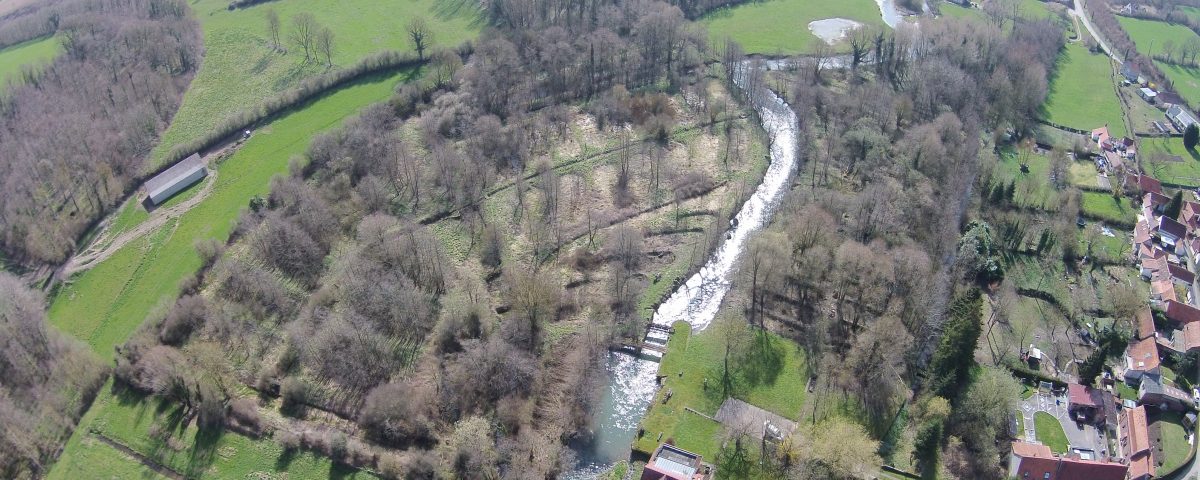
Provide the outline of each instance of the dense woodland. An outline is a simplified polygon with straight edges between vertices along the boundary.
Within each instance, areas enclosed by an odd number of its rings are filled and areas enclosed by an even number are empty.
[[[175,0],[94,1],[61,0],[0,24],[0,44],[9,44],[54,33],[65,51],[47,66],[25,72],[20,82],[0,95],[0,144],[6,147],[0,162],[0,194],[5,200],[0,208],[0,252],[14,265],[32,267],[66,260],[82,232],[124,197],[134,178],[142,174],[143,160],[178,108],[184,91],[201,60],[201,38],[198,24],[190,15],[185,2]]]
[[[48,327],[45,320],[45,304],[40,294],[27,288],[18,278],[6,273],[0,273],[0,337],[3,346],[0,350],[0,427],[0,476],[7,478],[42,477],[63,442],[98,391],[105,376],[104,366],[85,346]]]

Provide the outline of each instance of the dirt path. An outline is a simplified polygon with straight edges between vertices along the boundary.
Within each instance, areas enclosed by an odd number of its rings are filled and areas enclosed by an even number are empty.
[[[182,474],[151,459],[140,453],[135,451],[123,444],[99,433],[90,433],[92,437],[104,443],[134,459],[146,467],[163,476],[176,480],[185,480],[186,477]]]
[[[113,213],[102,228],[102,230],[88,246],[68,260],[59,271],[59,278],[66,279],[75,273],[85,270],[107,259],[124,246],[156,230],[170,220],[181,216],[207,198],[214,188],[218,172],[213,168],[205,178],[203,187],[195,196],[171,207],[156,209],[149,213],[149,218],[127,231],[113,235],[111,222],[119,215],[120,209]],[[136,201],[135,197],[127,201]]]

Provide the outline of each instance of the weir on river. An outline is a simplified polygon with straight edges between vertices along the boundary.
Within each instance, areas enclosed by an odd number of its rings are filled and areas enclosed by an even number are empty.
[[[770,141],[770,164],[760,185],[737,213],[735,227],[702,268],[692,276],[658,307],[652,318],[652,323],[660,327],[648,329],[646,342],[665,343],[667,333],[662,327],[668,327],[678,321],[686,321],[696,330],[702,330],[713,320],[731,284],[730,278],[737,260],[751,235],[769,222],[770,216],[788,187],[796,162],[797,118],[788,105],[769,89],[759,86],[755,92],[749,92]],[[659,364],[655,360],[644,358],[661,356],[656,350],[642,350],[642,354],[634,356],[609,351],[606,367],[610,382],[595,415],[594,435],[589,444],[577,447],[581,466],[565,477],[573,479],[594,478],[617,462],[628,459],[635,432],[657,389],[655,378]],[[742,88],[750,65],[742,63],[735,80]]]

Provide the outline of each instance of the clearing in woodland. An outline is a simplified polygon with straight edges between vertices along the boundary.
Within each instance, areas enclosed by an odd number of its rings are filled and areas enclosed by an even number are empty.
[[[51,36],[43,38],[32,40],[0,49],[0,88],[11,82],[19,80],[24,68],[50,62],[61,50],[61,45],[56,37]]]
[[[728,37],[739,43],[747,53],[768,54],[789,54],[811,53],[825,43],[809,30],[809,22],[832,18],[842,18],[851,20],[873,27],[884,27],[877,4],[870,0],[849,0],[834,2],[810,0],[769,0],[762,2],[752,2],[718,10],[704,16],[701,21],[707,25],[710,39],[718,42]]]

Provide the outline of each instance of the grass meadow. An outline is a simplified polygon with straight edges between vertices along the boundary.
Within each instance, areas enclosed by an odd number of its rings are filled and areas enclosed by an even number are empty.
[[[0,49],[0,87],[5,86],[10,82],[20,80],[22,69],[27,65],[33,65],[49,63],[61,50],[61,45],[56,37],[49,36],[43,38],[28,41],[2,49]]]
[[[708,28],[710,40],[720,41],[728,37],[738,42],[747,53],[770,54],[795,54],[812,52],[824,42],[810,32],[808,25],[812,21],[831,18],[843,18],[853,20],[869,26],[885,27],[877,4],[871,0],[842,0],[834,2],[817,0],[768,0],[760,2],[753,2],[711,12],[701,20]]]
[[[1112,66],[1108,57],[1102,54],[1092,54],[1083,46],[1073,43],[1067,45],[1060,57],[1057,71],[1050,85],[1050,91],[1044,108],[1045,118],[1053,123],[1083,130],[1091,130],[1107,124],[1112,135],[1119,137],[1128,135],[1122,117],[1122,108],[1116,95]]]
[[[1196,37],[1195,33],[1185,26],[1156,21],[1124,17],[1118,16],[1118,20],[1122,26],[1128,33],[1140,52],[1148,56],[1163,53],[1163,45],[1169,40],[1178,45]],[[1159,69],[1170,79],[1178,93],[1193,105],[1200,104],[1200,68],[1191,68],[1174,65],[1159,61],[1154,61]]]
[[[712,420],[686,409],[690,408],[709,416],[715,415],[726,395],[722,388],[724,349],[722,326],[716,323],[704,331],[694,333],[685,322],[678,322],[669,341],[668,352],[664,357],[659,369],[660,374],[666,376],[664,386],[657,395],[642,423],[645,434],[635,440],[634,449],[650,453],[662,441],[673,438],[676,445],[710,458],[716,458],[721,442],[721,426]],[[794,419],[799,418],[806,394],[805,358],[795,343],[774,334],[752,329],[744,331],[743,346],[730,360],[731,367],[729,373],[730,395],[785,417]],[[665,404],[662,398],[668,390],[673,394]]]
[[[194,248],[195,241],[207,238],[227,239],[239,212],[252,196],[268,194],[270,177],[286,172],[289,159],[304,152],[314,134],[334,127],[366,105],[386,99],[392,92],[397,76],[367,79],[316,100],[300,109],[291,111],[258,132],[233,155],[220,164],[217,183],[209,197],[179,218],[169,222],[157,231],[118,250],[112,257],[75,277],[58,291],[49,308],[50,322],[59,329],[87,343],[97,352],[104,355],[126,339],[158,305],[172,301],[177,295],[179,282],[199,269],[201,261]]]
[[[311,13],[321,25],[329,28],[336,34],[332,68],[348,66],[373,53],[385,50],[412,51],[403,31],[410,18],[425,17],[434,33],[434,46],[455,46],[474,36],[479,27],[477,10],[465,3],[443,2],[436,0],[343,0],[336,2],[317,0],[290,0],[286,2],[266,2],[244,9],[228,10],[228,0],[198,0],[192,3],[192,8],[203,28],[205,53],[201,68],[193,80],[175,117],[148,161],[146,169],[154,169],[174,147],[193,140],[212,130],[224,120],[247,107],[257,105],[299,84],[301,80],[327,71],[324,60],[305,63],[303,49],[289,39],[292,15],[303,12]],[[268,9],[276,10],[281,22],[280,40],[286,53],[274,51],[264,15]]]
[[[63,454],[48,475],[48,479],[105,478],[166,478],[144,466],[135,458],[102,441],[102,436],[189,478],[333,478],[350,479],[375,478],[371,474],[337,464],[309,452],[288,452],[270,439],[257,440],[227,431],[201,433],[194,424],[184,425],[179,421],[183,417],[182,407],[172,402],[113,390],[110,382],[98,398],[82,424],[71,437]],[[154,438],[153,430],[171,431],[169,439]]]
[[[1081,210],[1084,216],[1090,218],[1121,225],[1131,225],[1135,222],[1137,210],[1128,197],[1115,198],[1109,193],[1089,191],[1083,191],[1082,195]]]
[[[1181,138],[1146,138],[1141,140],[1139,155],[1150,174],[1169,184],[1191,187],[1200,187],[1200,153],[1193,151],[1188,151],[1184,146]]]

